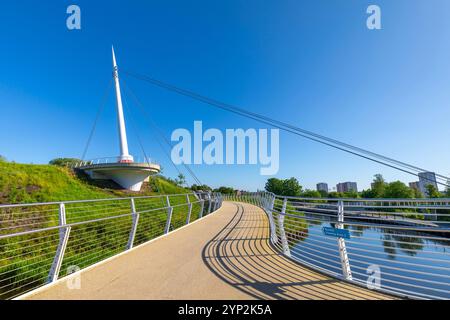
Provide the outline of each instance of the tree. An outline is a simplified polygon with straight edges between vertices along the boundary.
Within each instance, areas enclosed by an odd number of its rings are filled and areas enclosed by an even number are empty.
[[[319,190],[318,192],[320,193],[320,197],[324,198],[328,198],[329,197],[329,193],[327,191],[323,190]]]
[[[381,174],[375,174],[374,177],[372,184],[370,189],[364,190],[361,193],[361,197],[364,198],[383,198],[387,184]]]
[[[286,196],[300,196],[302,192],[302,186],[301,186],[296,178],[292,177],[292,178],[284,180],[283,183],[283,195]]]
[[[435,186],[431,184],[427,184],[426,187],[427,192],[427,196],[430,198],[437,198],[441,197],[441,195],[439,191]]]
[[[181,173],[180,173],[175,180],[175,182],[178,186],[182,186],[182,185],[186,184],[186,180],[185,176]]]
[[[364,198],[376,198],[375,195],[375,194],[374,190],[370,189],[366,189],[368,190],[363,190],[361,193],[361,197]]]
[[[328,197],[333,199],[344,198],[344,194],[339,192],[333,191],[329,193],[328,196]]]
[[[76,158],[55,158],[49,162],[50,165],[63,166],[68,166],[73,165],[77,163],[81,162],[81,160]]]
[[[281,196],[300,196],[302,192],[302,187],[296,178],[293,177],[289,179],[282,179],[272,178],[268,179],[265,186],[265,190]]]
[[[321,198],[321,194],[320,192],[315,190],[311,190],[307,189],[307,191],[306,189],[304,193],[303,191],[302,197],[313,198]]]
[[[0,162],[7,162],[7,161],[6,157],[5,157],[1,155],[0,156]]]
[[[387,184],[385,189],[384,196],[386,198],[402,198],[406,199],[415,197],[414,196],[414,191],[410,188],[400,181],[396,181]]]
[[[234,194],[235,192],[234,188],[230,187],[220,186],[222,187],[220,187],[216,189],[214,189],[214,192],[218,192],[222,194]]]
[[[191,190],[194,191],[211,191],[212,189],[212,188],[206,185],[198,185],[194,184],[191,186]]]
[[[271,192],[278,195],[282,195],[283,191],[283,180],[275,178],[269,178],[266,183],[265,185],[265,189],[267,192]]]
[[[374,198],[380,198],[384,197],[384,195],[386,188],[387,184],[381,174],[377,174],[373,176],[375,177],[374,178],[371,189],[373,193],[372,193]]]
[[[343,197],[346,198],[358,198],[359,196],[358,192],[354,190],[349,190],[351,191],[344,192]]]
[[[424,196],[420,190],[416,188],[413,188],[414,196],[414,198],[419,198],[417,199],[424,198]]]

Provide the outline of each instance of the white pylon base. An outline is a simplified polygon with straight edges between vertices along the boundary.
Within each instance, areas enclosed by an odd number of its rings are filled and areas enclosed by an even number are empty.
[[[150,175],[160,173],[160,166],[156,164],[138,163],[114,163],[110,164],[87,165],[79,168],[86,173],[93,179],[108,179],[112,180],[118,184],[123,188],[132,191],[140,191],[143,183]]]

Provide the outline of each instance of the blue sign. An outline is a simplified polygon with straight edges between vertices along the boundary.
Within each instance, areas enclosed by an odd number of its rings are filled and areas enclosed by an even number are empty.
[[[328,227],[323,227],[323,233],[327,236],[331,236],[339,238],[350,239],[350,234],[349,230],[336,228]]]

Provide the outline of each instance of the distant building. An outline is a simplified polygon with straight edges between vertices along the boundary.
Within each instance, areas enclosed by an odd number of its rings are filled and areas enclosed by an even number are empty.
[[[427,185],[432,185],[438,190],[435,173],[433,172],[422,172],[418,174],[419,178],[418,186],[423,195],[428,195],[427,189]]]
[[[420,189],[419,182],[417,181],[415,182],[411,182],[409,183],[409,187],[414,190],[420,191]]]
[[[326,183],[318,183],[316,186],[317,191],[321,192],[320,191],[328,192],[328,184]]]
[[[356,182],[344,182],[342,183],[338,183],[336,187],[337,188],[337,192],[341,192],[341,193],[353,191],[358,193],[357,184]]]

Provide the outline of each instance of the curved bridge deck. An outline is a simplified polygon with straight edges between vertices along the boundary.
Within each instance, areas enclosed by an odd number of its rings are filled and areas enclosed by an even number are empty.
[[[80,272],[80,289],[68,289],[75,282],[70,279],[62,279],[54,284],[40,289],[26,296],[27,299],[393,299],[388,296],[337,280],[297,264],[277,253],[269,244],[269,230],[267,217],[261,209],[251,204],[224,202],[222,208],[215,213],[195,223],[166,236],[145,244]]]

